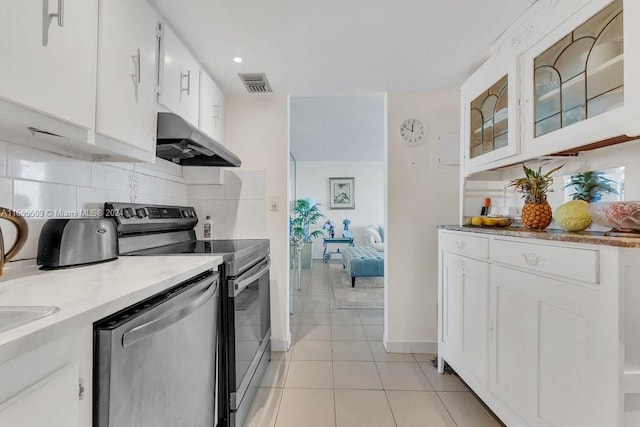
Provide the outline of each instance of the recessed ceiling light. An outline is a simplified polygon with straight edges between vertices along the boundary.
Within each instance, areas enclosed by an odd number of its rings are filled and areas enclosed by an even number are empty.
[[[239,56],[237,56],[233,58],[233,61],[236,63],[242,63],[244,60],[245,59]]]

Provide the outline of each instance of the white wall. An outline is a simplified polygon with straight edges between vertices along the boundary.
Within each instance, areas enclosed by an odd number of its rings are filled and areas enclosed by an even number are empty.
[[[45,221],[50,218],[80,215],[83,209],[102,209],[105,201],[184,205],[187,201],[186,190],[180,166],[158,159],[158,164],[126,163],[96,163],[62,156],[2,141],[0,134],[0,207],[19,210],[26,215],[33,215],[27,219],[29,227],[29,237],[26,244],[15,259],[35,258],[37,254],[38,237]],[[8,221],[0,220],[6,246],[12,243],[15,237],[15,229]]]
[[[211,216],[213,227],[213,239],[247,239],[266,238],[266,171],[241,170],[236,168],[225,168],[219,172],[217,168],[197,167],[199,176],[195,177],[187,171],[194,168],[185,168],[184,174],[188,192],[188,204],[196,209],[197,215],[201,220],[196,227],[197,238],[202,239],[204,220],[207,215]],[[222,179],[218,179],[221,171]]]
[[[238,172],[251,171],[264,171],[264,179],[267,198],[262,207],[266,217],[266,237],[270,239],[272,264],[271,273],[271,316],[272,348],[277,351],[287,350],[290,344],[288,304],[288,274],[289,270],[288,251],[288,210],[287,201],[288,181],[289,137],[288,133],[289,123],[288,96],[272,94],[268,95],[233,95],[225,98],[226,133],[225,143],[242,161],[242,165]],[[268,210],[266,204],[272,198],[278,198],[279,209],[275,211]]]
[[[437,225],[457,223],[459,204],[459,167],[438,165],[436,147],[439,135],[459,131],[459,92],[446,92],[441,93],[390,93],[387,97],[387,168],[388,174],[386,224],[385,328],[384,339],[387,350],[394,352],[435,352],[437,339]],[[398,131],[401,123],[408,118],[418,118],[426,124],[428,134],[425,142],[416,146],[405,145],[399,140]],[[417,162],[418,167],[410,172],[410,162]]]
[[[362,230],[369,224],[383,224],[384,218],[384,162],[321,162],[299,161],[296,164],[296,192],[298,198],[311,198],[321,204],[320,210],[327,217],[311,229],[320,229],[326,219],[330,219],[336,223],[336,237],[342,236],[343,228],[343,220],[348,217],[351,221],[350,228],[354,236],[355,244],[363,244]],[[355,177],[355,209],[329,209],[329,177]],[[319,240],[313,247],[313,258],[322,258],[322,245]]]

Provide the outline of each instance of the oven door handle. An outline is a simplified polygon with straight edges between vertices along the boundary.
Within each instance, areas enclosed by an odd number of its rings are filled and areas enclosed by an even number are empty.
[[[241,292],[249,285],[261,277],[268,272],[271,265],[271,260],[269,257],[263,264],[259,270],[255,274],[251,274],[250,276],[245,278],[241,275],[237,280],[231,282],[231,285],[234,297],[236,296]]]
[[[207,288],[190,298],[192,301],[180,309],[167,316],[157,318],[141,325],[133,328],[123,333],[122,338],[122,344],[123,348],[127,348],[137,342],[147,338],[154,334],[163,330],[179,321],[200,308],[204,304],[211,299],[217,288],[215,278],[211,278],[212,281]]]

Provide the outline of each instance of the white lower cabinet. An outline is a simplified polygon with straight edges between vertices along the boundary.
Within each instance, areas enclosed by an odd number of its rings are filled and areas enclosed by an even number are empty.
[[[463,371],[481,384],[487,384],[488,329],[489,285],[489,268],[488,263],[446,252],[443,256],[442,311],[442,342],[446,343],[441,354],[454,369]]]
[[[474,391],[508,426],[607,427],[635,426],[628,421],[638,419],[640,396],[640,315],[636,314],[640,305],[640,288],[636,280],[640,273],[640,249],[511,237],[481,233],[440,230],[439,314],[439,361],[448,363]],[[484,251],[463,255],[456,253],[461,246],[468,247],[479,239],[488,240],[488,258],[479,257]]]
[[[74,427],[78,426],[78,364],[68,364],[27,388],[0,405],[0,421],[2,425],[16,427],[28,427],[55,426]]]
[[[0,426],[5,427],[79,427],[90,426],[92,422],[92,351],[93,335],[91,324],[53,342],[27,352],[0,365]]]
[[[518,414],[526,414],[525,418],[536,421],[534,425],[579,426],[591,425],[590,408],[599,402],[598,384],[592,383],[599,375],[592,362],[589,350],[599,345],[593,341],[593,316],[597,315],[596,305],[597,291],[561,281],[503,267],[491,265],[490,310],[492,314],[490,352],[490,373],[489,390]]]

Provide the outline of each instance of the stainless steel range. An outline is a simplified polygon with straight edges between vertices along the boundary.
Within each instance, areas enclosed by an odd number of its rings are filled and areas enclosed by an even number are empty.
[[[116,219],[119,236],[119,255],[143,256],[148,255],[222,255],[223,261],[219,268],[220,284],[218,383],[218,426],[241,426],[271,357],[270,332],[270,272],[269,239],[249,239],[200,241],[196,239],[194,228],[199,220],[193,207],[150,205],[123,203],[105,203],[105,215]]]

